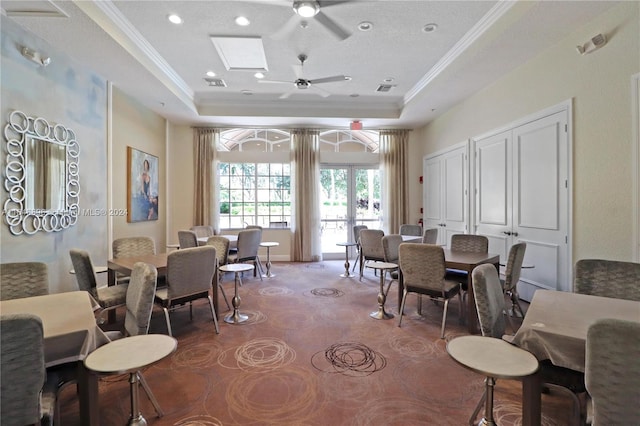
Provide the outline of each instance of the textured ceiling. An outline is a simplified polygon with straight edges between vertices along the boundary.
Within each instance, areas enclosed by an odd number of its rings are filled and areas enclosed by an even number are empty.
[[[373,1],[321,2],[323,14],[351,35],[342,41],[313,17],[306,20],[306,26],[292,10],[290,1],[84,1],[0,1],[9,17],[59,49],[96,70],[116,86],[164,116],[180,123],[240,126],[288,126],[305,124],[321,127],[345,127],[353,119],[361,119],[366,127],[414,127],[424,124],[456,103],[486,86],[615,4],[609,1],[594,2],[544,1],[511,2],[481,1]],[[260,84],[251,71],[226,70],[211,40],[212,36],[261,37],[268,69],[264,80],[286,81],[291,84]],[[312,80],[337,75],[350,76],[350,80],[320,84],[321,91],[297,89],[293,82],[298,77]],[[210,70],[226,83],[226,87],[211,87],[205,80],[205,72]],[[62,12],[67,17],[53,17],[49,14],[16,14],[28,8],[31,13],[37,11]],[[185,20],[180,26],[168,23],[167,16],[174,12]],[[250,26],[240,27],[233,22],[241,14],[251,21]],[[370,31],[359,31],[358,24],[365,20],[374,25]],[[387,93],[375,91],[382,83],[393,86]],[[423,32],[424,25],[437,23],[437,31]],[[305,53],[308,58],[301,69],[297,57]]]

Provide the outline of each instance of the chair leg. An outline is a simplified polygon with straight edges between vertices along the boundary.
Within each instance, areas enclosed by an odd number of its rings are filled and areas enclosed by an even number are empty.
[[[193,316],[192,301],[189,302],[190,314],[190,321],[193,321]]]
[[[137,373],[139,383],[141,384],[150,401],[154,407],[156,411],[158,417],[163,417],[164,414],[158,402],[141,372],[139,370]]]
[[[254,261],[254,275],[256,272],[259,276],[261,281],[263,281],[263,273],[261,263],[258,257],[256,257],[256,259]]]
[[[442,322],[441,329],[441,339],[444,339],[444,334],[446,322],[446,318],[449,300],[450,299],[445,299],[444,306]]]
[[[463,302],[462,294],[459,291],[458,295],[459,299],[459,320],[460,324],[463,324],[464,323],[465,313],[465,308]]]
[[[360,254],[359,249],[356,254],[355,260],[354,263],[352,267],[352,272],[354,272],[357,264],[358,264],[360,256]]]
[[[423,295],[419,294],[417,296],[417,310],[419,315],[422,315],[422,296]]]
[[[212,299],[210,295],[206,296],[208,297],[209,302],[214,323],[216,332],[216,334],[219,334],[219,329],[218,322],[215,310]]]
[[[485,402],[487,394],[486,393],[486,389],[485,389],[474,410],[468,422],[469,426],[474,426],[476,425],[475,421],[477,417]]]
[[[401,326],[402,318],[404,310],[405,303],[407,294],[408,293],[406,289],[403,292],[399,315],[399,320],[398,327],[400,327]]]
[[[364,260],[362,255],[360,255],[360,261],[359,272],[360,272],[359,276],[359,280],[361,281],[363,276],[364,266]]]
[[[231,309],[225,292],[223,287],[220,282],[219,282],[218,286],[220,290],[221,291],[225,302],[228,310],[230,310]]]
[[[169,313],[168,309],[165,307],[163,308],[164,312],[167,326],[169,336],[173,337],[172,336],[172,331],[170,322]]]

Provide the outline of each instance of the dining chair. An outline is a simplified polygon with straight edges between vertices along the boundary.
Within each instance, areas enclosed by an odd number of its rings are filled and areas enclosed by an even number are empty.
[[[507,316],[503,287],[495,266],[490,264],[482,264],[473,269],[472,275],[476,308],[481,332],[483,336],[502,339],[508,342],[512,341],[513,335],[505,335],[506,327],[505,317]],[[550,377],[548,373],[543,373],[544,363],[540,363],[541,377],[544,385],[566,393],[573,401],[572,419],[575,426],[580,423],[581,404],[575,393],[561,384],[546,379]],[[486,387],[484,392],[469,420],[469,426],[475,425],[475,419],[486,400],[488,395]]]
[[[0,300],[8,300],[49,294],[49,289],[48,268],[46,263],[38,262],[16,262],[12,263],[4,263],[0,264]]]
[[[262,232],[261,229],[254,228],[252,229],[244,229],[238,233],[237,246],[237,252],[233,260],[234,263],[252,262],[254,265],[254,278],[257,274],[260,276],[261,282],[263,273],[261,264],[259,260],[258,253],[260,245]]]
[[[189,229],[195,233],[197,238],[203,238],[211,236],[216,235],[216,233],[214,227],[209,225],[194,225]]]
[[[194,231],[188,230],[180,230],[178,232],[179,248],[181,249],[197,247],[199,246],[196,234]]]
[[[521,243],[513,244],[510,249],[505,269],[505,278],[501,281],[503,288],[504,295],[509,297],[512,305],[511,312],[515,315],[517,310],[523,319],[525,315],[521,305],[517,287],[520,277],[521,270],[526,250],[526,243],[522,242]],[[508,317],[510,322],[512,320]]]
[[[352,268],[352,272],[355,271],[355,268],[359,261],[360,255],[360,251],[361,249],[359,235],[361,230],[369,228],[365,225],[354,225],[353,228],[353,235],[354,241],[356,244],[356,257]]]
[[[593,409],[592,426],[619,425],[628,425],[637,424],[640,417],[640,323],[636,322],[614,319],[603,319],[597,321],[589,327],[586,340],[585,380],[587,389],[592,399]]]
[[[438,233],[438,229],[436,228],[431,228],[429,229],[425,229],[425,230],[422,237],[422,243],[427,244],[435,244],[437,243]]]
[[[262,242],[262,237],[263,227],[258,225],[248,225],[243,229],[247,230],[256,229],[260,230],[260,242]],[[261,271],[264,269],[258,254],[257,257],[257,262],[259,266],[259,270]],[[257,271],[258,270],[254,268],[254,278],[256,275]]]
[[[231,308],[229,303],[223,286],[222,285],[222,280],[224,273],[219,268],[219,267],[228,263],[230,240],[222,236],[215,235],[209,237],[207,241],[207,245],[212,246],[216,249],[216,270],[218,274],[218,288],[220,289],[228,309],[230,310]]]
[[[88,252],[80,249],[70,249],[70,255],[79,289],[80,290],[89,292],[103,310],[99,313],[100,320],[105,312],[112,310],[125,305],[126,301],[126,295],[128,284],[119,284],[112,286],[102,287],[98,288],[97,286],[95,274],[92,262]]]
[[[576,262],[574,273],[574,292],[578,293],[598,296],[640,301],[640,263],[620,261],[596,259],[581,259]]]
[[[206,245],[205,246],[182,249],[169,253],[167,258],[166,287],[157,289],[155,295],[155,301],[163,308],[169,336],[172,336],[172,332],[169,311],[189,302],[191,321],[193,318],[192,301],[202,298],[208,298],[216,333],[219,333],[218,321],[210,292],[215,273],[216,257],[216,251],[214,247]]]
[[[474,286],[475,301],[478,319],[482,336],[489,338],[495,338],[504,340],[510,342],[509,336],[505,336],[506,325],[505,318],[505,303],[503,289],[498,273],[494,265],[486,264],[474,268],[472,275]],[[482,395],[468,421],[469,426],[475,425],[476,418],[483,406],[493,407],[493,399],[486,404],[487,397],[493,398],[493,389],[489,389],[494,387],[498,377],[487,376],[485,380],[486,385]],[[493,417],[491,413],[485,411],[485,417],[477,424],[483,424],[484,419]],[[520,377],[510,376],[508,378],[517,379]],[[504,364],[509,364],[506,360]],[[521,351],[526,352],[523,348]]]
[[[126,337],[147,334],[152,314],[155,294],[157,286],[157,269],[153,266],[142,262],[138,262],[134,264],[126,296],[126,310],[124,324],[124,330],[107,331],[105,334],[112,341]],[[142,373],[138,371],[138,379],[155,409],[158,417],[162,417],[163,413],[158,402],[145,379]]]
[[[458,252],[483,253],[488,253],[488,240],[487,236],[466,234],[454,234],[451,238],[450,250]],[[468,288],[468,274],[464,271],[452,269],[447,269],[447,279],[459,281],[465,298]]]
[[[401,325],[407,294],[411,292],[429,296],[431,299],[444,302],[444,308],[441,326],[441,338],[444,338],[447,312],[449,300],[458,294],[460,319],[462,321],[463,309],[459,282],[445,280],[445,262],[444,251],[441,246],[417,243],[404,243],[399,246],[399,264],[402,277],[403,294],[400,309],[399,328]]]
[[[403,242],[401,234],[390,234],[382,237],[382,243],[384,252],[385,262],[398,264],[399,258],[399,247]],[[399,271],[397,267],[396,269],[390,270],[390,275],[391,279],[388,285],[385,293],[385,297],[387,295],[392,283],[399,280]]]
[[[40,318],[32,314],[1,314],[0,319],[0,372],[2,379],[0,383],[0,418],[2,426],[20,426],[31,424],[52,425],[54,417],[55,393],[50,392],[45,385],[46,372],[45,368],[43,326]]]
[[[153,238],[146,236],[134,236],[132,237],[124,237],[116,239],[112,242],[112,254],[114,259],[156,254],[155,242]],[[124,284],[129,281],[129,277],[120,273],[116,273],[116,279],[118,284]]]
[[[360,240],[360,280],[362,280],[366,261],[385,261],[385,256],[382,244],[382,239],[385,233],[381,230],[369,229],[362,229],[359,234]]]
[[[408,224],[401,224],[399,231],[400,236],[401,235],[416,236],[422,236],[423,232],[422,233],[422,228],[420,225]]]

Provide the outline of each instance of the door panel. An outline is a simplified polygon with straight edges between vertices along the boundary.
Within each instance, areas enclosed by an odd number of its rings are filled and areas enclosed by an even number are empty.
[[[425,177],[423,192],[424,228],[438,228],[438,239],[436,243],[444,246],[448,245],[453,234],[467,233],[469,212],[468,203],[468,143],[464,143],[446,152],[425,158],[423,162],[423,173]]]

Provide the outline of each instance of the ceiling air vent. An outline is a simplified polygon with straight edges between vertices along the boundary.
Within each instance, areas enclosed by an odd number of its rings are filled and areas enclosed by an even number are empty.
[[[386,84],[380,84],[376,90],[376,92],[388,92],[396,85]]]
[[[227,86],[224,80],[216,78],[204,78],[208,85],[214,87],[227,87]]]

